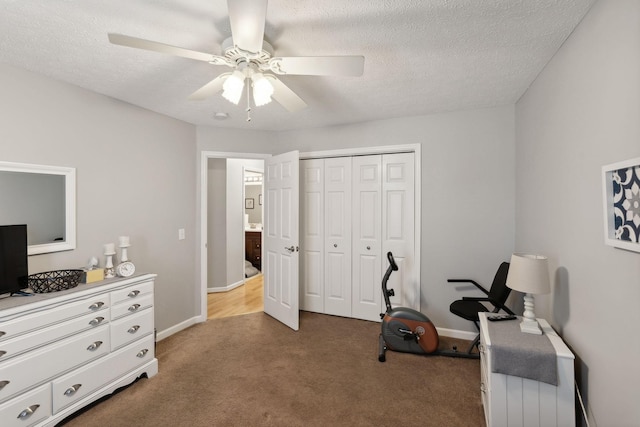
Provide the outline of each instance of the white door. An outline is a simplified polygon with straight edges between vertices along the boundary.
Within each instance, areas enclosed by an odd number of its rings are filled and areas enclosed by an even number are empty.
[[[300,160],[300,178],[301,186],[300,193],[301,203],[300,207],[301,229],[300,253],[301,261],[300,266],[301,288],[300,309],[324,314],[324,215],[324,159],[318,159]]]
[[[325,205],[324,209],[325,227],[325,255],[324,264],[325,296],[325,313],[335,315],[351,317],[351,265],[352,261],[351,246],[351,157],[346,157],[325,159]]]
[[[265,226],[263,231],[264,239],[264,256],[263,260],[264,278],[264,312],[295,330],[299,329],[299,243],[298,239],[299,229],[299,151],[295,151],[267,158],[266,163],[264,180],[265,208],[264,216]]]
[[[419,310],[420,306],[419,281],[416,270],[415,247],[415,169],[414,153],[400,153],[382,155],[382,252],[384,256],[383,270],[387,270],[386,252],[391,251],[400,270],[392,274],[388,284],[388,288],[394,288],[395,296],[391,298],[392,305],[408,307]]]
[[[352,223],[353,231],[353,292],[352,317],[367,320],[376,321],[380,320],[382,293],[381,287],[382,269],[381,223],[382,211],[381,179],[382,155],[354,157],[352,162],[353,172],[353,219]]]

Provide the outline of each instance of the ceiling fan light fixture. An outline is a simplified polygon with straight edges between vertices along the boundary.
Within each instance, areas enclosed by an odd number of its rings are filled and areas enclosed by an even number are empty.
[[[244,88],[244,82],[245,78],[244,74],[240,70],[236,70],[228,77],[223,84],[223,91],[222,96],[230,102],[236,105],[238,105],[240,99]]]
[[[264,76],[262,73],[255,73],[251,76],[252,82],[254,102],[256,106],[260,106],[265,105],[271,102],[271,96],[273,95],[274,91],[273,85]]]

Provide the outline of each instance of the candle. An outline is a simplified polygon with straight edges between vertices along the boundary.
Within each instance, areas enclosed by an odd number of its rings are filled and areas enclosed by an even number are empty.
[[[130,245],[130,241],[129,236],[120,236],[119,239],[119,246],[122,247],[128,246]]]
[[[115,253],[115,244],[113,243],[109,243],[104,245],[104,251],[105,255]]]

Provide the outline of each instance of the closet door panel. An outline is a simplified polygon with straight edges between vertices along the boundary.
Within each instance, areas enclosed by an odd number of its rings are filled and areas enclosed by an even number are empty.
[[[392,275],[388,285],[395,290],[395,296],[391,298],[392,305],[409,307],[419,310],[420,301],[419,294],[419,279],[416,275],[415,256],[415,174],[414,153],[403,153],[399,154],[388,154],[382,156],[382,252],[386,254],[388,250],[392,252],[400,270]],[[389,263],[385,260],[384,269]]]
[[[324,219],[323,215],[324,209],[324,159],[311,159],[300,161],[301,197],[301,256],[302,260],[301,267],[301,281],[300,308],[304,310],[324,313],[324,307]]]
[[[324,160],[325,167],[324,192],[324,216],[325,236],[324,267],[325,313],[343,316],[351,316],[351,158],[333,158]]]
[[[381,309],[381,270],[382,266],[381,235],[382,208],[381,175],[382,159],[380,155],[354,157],[352,161],[353,169],[353,282],[352,290],[353,300],[352,308],[352,317],[368,320],[379,321]]]

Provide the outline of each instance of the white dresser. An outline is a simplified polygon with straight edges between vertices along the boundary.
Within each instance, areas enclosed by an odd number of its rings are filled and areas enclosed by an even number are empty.
[[[152,377],[159,371],[154,351],[155,340],[154,327],[154,274],[143,274],[124,279],[111,279],[87,285],[83,284],[69,290],[26,297],[13,297],[0,299],[0,423],[3,427],[52,426],[86,405],[130,383],[143,374]]]
[[[575,426],[574,375],[574,356],[562,340],[544,319],[537,319],[544,334],[548,336],[555,351],[557,360],[557,386],[525,378],[492,372],[493,365],[492,343],[487,320],[487,313],[480,313],[481,394],[487,426],[496,427],[530,427]]]

